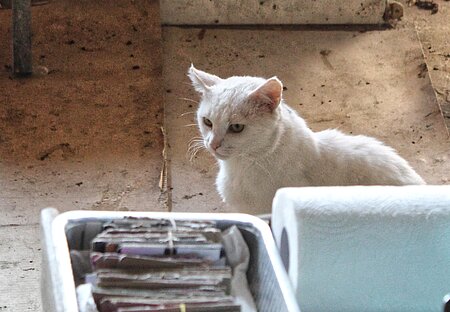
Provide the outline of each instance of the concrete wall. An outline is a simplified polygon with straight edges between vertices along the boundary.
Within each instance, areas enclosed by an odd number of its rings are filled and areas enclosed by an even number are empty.
[[[380,24],[385,23],[383,17],[386,10],[387,0],[347,0],[343,1],[329,0],[217,0],[160,0],[161,20],[163,24],[170,25],[222,24],[226,25],[259,24]]]

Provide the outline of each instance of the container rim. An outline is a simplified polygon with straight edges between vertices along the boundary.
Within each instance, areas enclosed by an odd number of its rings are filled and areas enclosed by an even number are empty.
[[[200,220],[223,221],[230,221],[242,225],[247,225],[253,227],[258,231],[263,242],[267,249],[269,259],[273,266],[276,279],[278,280],[283,299],[290,311],[295,312],[300,311],[288,276],[283,264],[274,240],[269,226],[259,218],[248,214],[240,213],[194,213],[172,212],[150,212],[128,211],[94,211],[74,210],[58,214],[55,218],[52,223],[51,229],[55,254],[57,264],[61,271],[61,279],[60,284],[63,301],[67,303],[67,307],[72,307],[70,311],[78,311],[77,299],[66,233],[66,226],[71,222],[84,222],[100,220],[109,220],[120,219],[126,217],[175,219],[176,220],[187,220],[191,219]]]

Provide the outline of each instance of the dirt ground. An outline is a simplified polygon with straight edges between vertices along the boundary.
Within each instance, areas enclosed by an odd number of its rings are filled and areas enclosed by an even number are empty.
[[[439,10],[436,14],[413,7],[406,7],[407,16],[398,26],[398,33],[382,34],[358,32],[339,35],[343,42],[357,42],[352,48],[366,47],[362,54],[383,45],[400,44],[383,41],[396,35],[419,35],[436,93],[432,91],[419,49],[420,45],[413,45],[414,54],[409,54],[403,63],[387,61],[390,67],[403,66],[407,69],[397,76],[384,77],[375,71],[370,86],[353,78],[359,75],[358,68],[346,74],[341,72],[335,82],[328,80],[325,88],[319,80],[330,65],[346,65],[346,50],[329,56],[326,63],[319,51],[330,43],[325,37],[307,51],[321,69],[307,67],[310,74],[319,75],[316,85],[292,70],[291,53],[279,63],[274,44],[264,40],[278,40],[274,33],[262,32],[257,35],[260,46],[252,46],[251,34],[216,30],[165,28],[163,43],[159,19],[158,2],[154,0],[80,1],[54,0],[45,5],[33,7],[33,61],[36,75],[26,79],[11,79],[11,10],[0,10],[0,210],[0,273],[5,281],[0,284],[0,311],[38,311],[40,306],[39,282],[40,266],[39,210],[51,205],[62,211],[77,209],[116,210],[166,210],[172,203],[168,195],[160,190],[160,176],[163,165],[163,136],[160,128],[163,124],[163,97],[173,118],[168,120],[169,131],[180,134],[181,141],[171,147],[176,163],[172,172],[174,192],[174,210],[218,212],[229,211],[221,205],[212,185],[216,168],[210,156],[203,154],[204,163],[197,159],[190,163],[186,157],[187,142],[196,129],[183,127],[191,122],[195,104],[178,98],[196,98],[184,73],[192,60],[202,69],[214,68],[218,74],[241,74],[280,75],[286,82],[288,103],[295,104],[315,130],[331,127],[339,127],[346,132],[362,133],[376,136],[398,149],[429,183],[450,184],[450,146],[439,107],[435,103],[436,94],[445,116],[450,103],[449,34],[450,1],[439,1]],[[392,98],[415,96],[432,104],[428,107],[419,101],[401,107],[401,113],[394,107],[389,107],[389,95],[382,95],[383,103],[370,102],[395,116],[388,120],[378,113],[375,124],[368,116],[363,105],[383,86],[399,91]],[[333,93],[333,86],[339,86],[360,94],[345,107],[333,106],[327,102],[340,103],[341,98]],[[310,34],[302,38],[285,33],[294,42],[306,43],[321,35]],[[324,103],[314,94],[324,88]],[[301,93],[295,93],[295,86],[304,86]],[[314,114],[320,103],[322,115]],[[401,77],[410,77],[407,84]],[[362,55],[358,62],[365,64]],[[383,58],[381,53],[374,62]]]
[[[450,1],[435,1],[438,6],[438,11],[434,14],[429,10],[420,9],[415,6],[407,7],[407,17],[404,23],[407,25],[413,24],[417,32],[422,44],[423,50],[436,96],[442,111],[447,128],[450,132],[450,22]]]
[[[81,163],[101,166],[95,171],[97,176],[108,175],[115,180],[128,176],[127,166],[136,167],[136,162],[148,165],[144,172],[141,168],[142,183],[157,187],[161,165],[162,136],[161,129],[163,116],[160,80],[161,73],[159,20],[156,1],[115,1],[113,5],[108,1],[66,1],[62,0],[33,8],[33,56],[35,76],[28,79],[9,79],[10,55],[10,11],[1,11],[1,27],[0,56],[2,67],[0,78],[0,119],[0,162],[5,169],[15,167],[14,179],[7,181],[8,188],[13,188],[14,182],[28,180],[32,187],[42,188],[42,184],[50,183],[52,188],[68,184],[65,180],[70,176],[78,193],[93,187],[85,176],[91,174],[89,170],[75,171],[69,169]],[[121,187],[110,185],[107,196],[117,198]],[[90,209],[94,206],[73,202],[71,208]],[[71,171],[69,176],[48,168],[54,166]],[[113,164],[121,169],[114,172],[104,171]],[[130,185],[125,191],[129,194],[133,193],[134,186]],[[102,208],[104,203],[99,203],[95,208]],[[48,71],[45,76],[38,73]]]
[[[52,205],[62,211],[77,209],[116,210],[165,210],[166,200],[159,190],[159,180],[162,167],[162,155],[163,139],[161,129],[163,117],[161,90],[161,35],[158,2],[141,0],[95,1],[77,1],[60,0],[32,8],[33,54],[34,76],[26,79],[10,79],[11,51],[11,10],[0,10],[0,210],[0,273],[4,280],[0,285],[0,311],[39,311],[39,275],[40,271],[39,210]],[[23,296],[24,291],[31,295]]]

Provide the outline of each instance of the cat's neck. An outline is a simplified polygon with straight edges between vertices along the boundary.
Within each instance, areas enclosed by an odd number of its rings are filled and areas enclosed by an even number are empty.
[[[276,162],[280,155],[289,156],[292,152],[299,153],[315,152],[316,148],[316,140],[311,129],[309,129],[304,120],[289,106],[282,102],[276,112],[278,121],[276,122],[272,132],[266,143],[258,146],[258,148],[253,150],[249,153],[241,154],[228,160],[218,162],[221,164],[240,165],[248,165],[260,159],[268,160],[274,157],[273,161]]]

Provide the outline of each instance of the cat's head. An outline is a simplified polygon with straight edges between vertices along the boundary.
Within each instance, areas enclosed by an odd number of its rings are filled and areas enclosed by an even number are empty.
[[[238,156],[245,157],[271,147],[279,115],[279,105],[281,101],[283,87],[281,82],[275,77],[268,79],[253,77],[241,77],[235,76],[225,79],[196,69],[193,65],[189,68],[188,75],[196,91],[201,94],[201,99],[197,113],[197,122],[204,141],[205,147],[217,158],[223,160]]]

